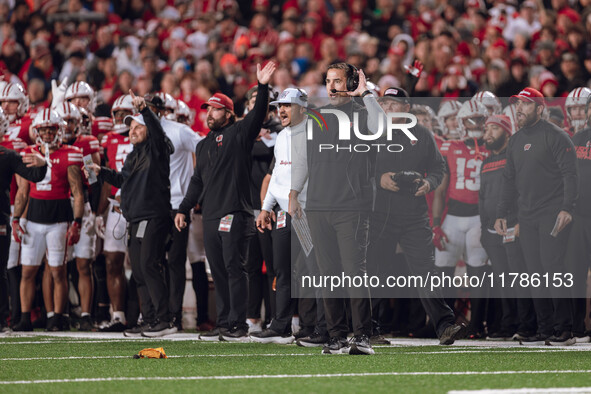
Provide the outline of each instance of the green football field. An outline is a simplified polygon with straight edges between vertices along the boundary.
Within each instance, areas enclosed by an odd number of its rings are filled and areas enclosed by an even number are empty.
[[[579,344],[569,347],[523,347],[516,343],[495,343],[484,341],[460,341],[449,347],[438,346],[435,340],[392,339],[392,346],[377,346],[375,356],[321,355],[319,348],[303,348],[293,345],[266,345],[250,343],[209,343],[197,341],[196,334],[176,334],[166,339],[128,339],[118,335],[65,333],[49,336],[41,332],[30,334],[0,336],[0,393],[49,392],[135,392],[250,392],[339,392],[348,393],[367,392],[434,393],[483,391],[478,392],[495,392],[499,389],[533,389],[528,392],[591,392],[591,344]],[[133,355],[143,348],[163,347],[169,359],[133,359]],[[499,392],[526,392],[512,390]]]

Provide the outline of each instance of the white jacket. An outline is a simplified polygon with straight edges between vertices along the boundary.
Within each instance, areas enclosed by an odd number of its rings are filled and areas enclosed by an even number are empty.
[[[174,147],[175,151],[170,157],[170,180],[171,204],[173,209],[178,209],[188,189],[189,183],[194,171],[193,155],[197,144],[202,138],[189,127],[181,123],[161,118],[160,122],[166,135],[171,141]]]
[[[306,128],[307,116],[303,121],[294,126],[285,127],[278,135],[274,149],[275,163],[268,189],[264,199],[262,209],[270,212],[277,203],[282,210],[288,211],[289,201],[289,194],[292,187],[292,156],[301,156],[296,153],[306,147]],[[305,206],[306,194],[307,190],[307,181],[299,195],[298,199],[303,209]]]

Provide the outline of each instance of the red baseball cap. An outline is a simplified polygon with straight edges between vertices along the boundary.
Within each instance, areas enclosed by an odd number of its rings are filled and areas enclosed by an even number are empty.
[[[211,97],[209,98],[207,102],[202,104],[200,108],[204,109],[209,106],[219,109],[224,108],[234,113],[234,105],[231,99],[227,96],[221,93],[216,93]]]
[[[513,104],[519,100],[531,102],[534,102],[540,105],[545,105],[544,97],[542,93],[535,89],[530,87],[526,87],[516,95],[511,96],[508,103]]]
[[[502,128],[510,135],[512,135],[512,126],[511,121],[509,117],[505,115],[493,115],[489,117],[488,118],[485,124],[485,125],[492,124],[498,125],[498,126]]]

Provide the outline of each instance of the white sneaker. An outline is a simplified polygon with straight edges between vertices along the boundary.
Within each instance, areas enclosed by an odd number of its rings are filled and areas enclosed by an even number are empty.
[[[250,320],[252,319],[246,319],[246,323],[248,324],[248,334],[255,333],[253,332],[258,332],[262,331],[262,325],[260,321],[256,323],[254,323]]]

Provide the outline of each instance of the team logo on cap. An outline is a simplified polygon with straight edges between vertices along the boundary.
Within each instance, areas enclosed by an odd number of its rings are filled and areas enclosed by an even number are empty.
[[[530,96],[531,94],[531,92],[524,90],[523,90],[517,95],[521,95]]]
[[[524,147],[524,151],[528,151],[531,147],[531,144],[525,144]]]

